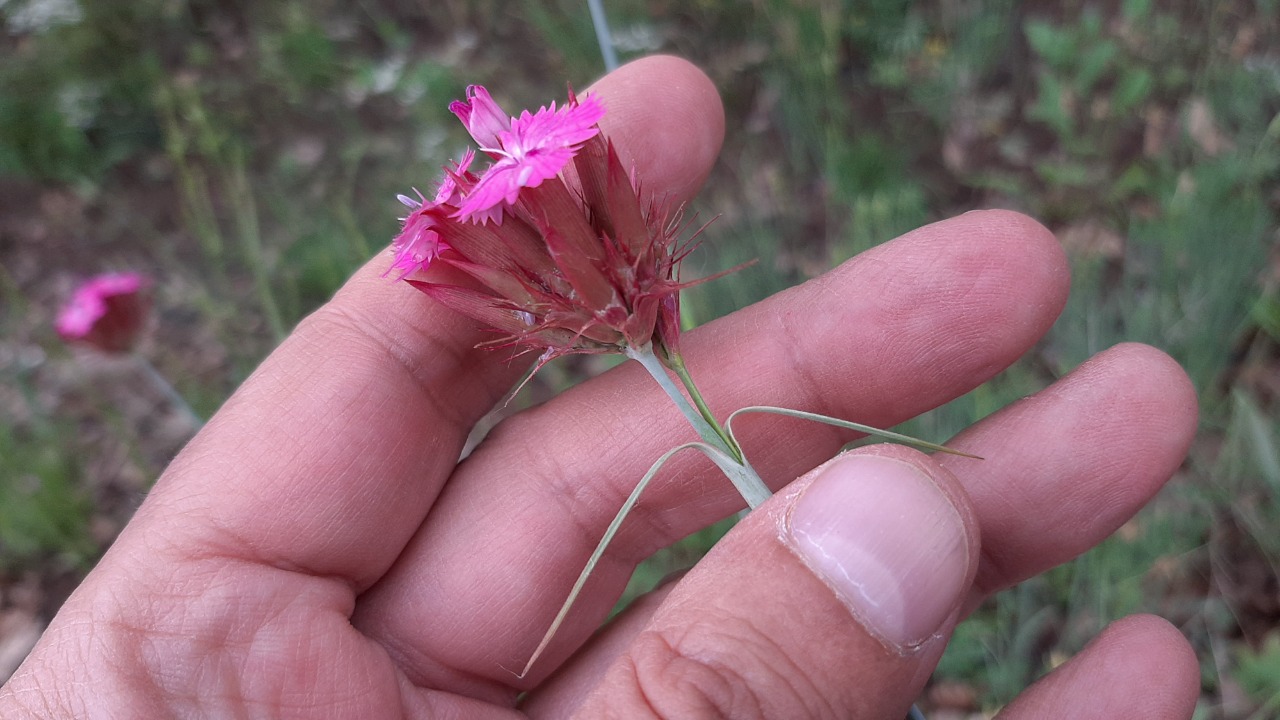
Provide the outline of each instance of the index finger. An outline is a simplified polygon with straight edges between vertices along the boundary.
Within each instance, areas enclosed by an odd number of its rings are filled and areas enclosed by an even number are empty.
[[[486,336],[471,321],[441,307],[407,285],[382,278],[390,259],[378,256],[359,271],[332,300],[303,322],[248,380],[172,464],[121,541],[161,526],[165,535],[238,558],[346,580],[357,593],[386,571],[423,519],[453,468],[470,428],[506,392],[525,367],[500,352],[475,349]],[[716,92],[704,75],[686,61],[656,56],[624,67],[592,87],[609,110],[601,126],[655,189],[662,188],[677,200],[684,200],[702,183],[718,151],[723,132],[723,115]],[[663,130],[669,123],[682,129],[678,134]]]

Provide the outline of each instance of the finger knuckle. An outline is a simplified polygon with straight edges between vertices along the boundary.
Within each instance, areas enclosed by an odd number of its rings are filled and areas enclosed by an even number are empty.
[[[815,718],[831,716],[801,665],[785,648],[749,622],[741,619],[721,621],[684,628],[677,634],[663,631],[647,632],[638,637],[631,656],[637,691],[654,718]]]

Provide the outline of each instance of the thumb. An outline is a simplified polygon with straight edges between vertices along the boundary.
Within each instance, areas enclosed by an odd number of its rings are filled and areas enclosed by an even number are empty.
[[[904,718],[944,649],[976,570],[979,551],[977,521],[956,479],[926,456],[900,446],[878,446],[839,456],[801,478],[741,522],[672,591],[621,652],[579,709],[580,717],[619,716],[809,718],[813,717]]]

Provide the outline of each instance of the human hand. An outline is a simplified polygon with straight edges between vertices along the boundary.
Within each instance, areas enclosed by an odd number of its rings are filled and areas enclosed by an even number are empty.
[[[253,716],[276,717],[601,717],[902,717],[925,682],[956,622],[990,594],[1069,559],[1101,540],[1143,505],[1176,469],[1195,429],[1195,399],[1184,373],[1162,353],[1136,344],[1107,350],[1052,387],[983,420],[948,444],[985,461],[880,446],[841,456],[796,481],[738,525],[694,570],[639,603],[594,637],[635,564],[655,550],[739,508],[733,489],[705,459],[675,461],[640,501],[544,658],[522,679],[517,676],[614,512],[651,462],[692,432],[639,368],[624,366],[503,422],[464,463],[455,462],[469,430],[523,372],[501,353],[474,349],[484,332],[403,284],[379,278],[389,261],[378,257],[295,331],[175,460],[110,551],[63,608],[18,674],[0,692],[0,716],[87,717]],[[682,337],[683,353],[719,416],[748,403],[792,407],[887,427],[964,393],[1009,365],[1046,331],[1064,303],[1069,279],[1053,235],[1021,215],[987,211],[931,225],[864,254],[830,273]],[[1158,618],[1121,621],[1005,710],[1007,717],[1190,717],[1199,671],[1185,639]],[[653,57],[618,70],[595,87],[610,111],[601,124],[650,185],[689,198],[709,171],[723,133],[722,110],[709,80],[681,60]],[[762,476],[780,486],[830,457],[849,437],[835,430],[772,417],[744,419],[738,435]]]

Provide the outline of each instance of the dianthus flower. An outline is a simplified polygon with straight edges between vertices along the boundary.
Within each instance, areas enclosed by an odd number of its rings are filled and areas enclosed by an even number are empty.
[[[472,152],[447,169],[434,200],[400,198],[412,209],[393,245],[393,270],[435,300],[505,335],[494,343],[542,350],[542,361],[568,353],[627,352],[629,348],[674,349],[679,330],[677,265],[685,253],[677,244],[679,213],[641,200],[612,143],[599,130],[605,107],[593,96],[573,97],[558,110],[555,104],[513,118],[506,116],[482,86],[471,86],[465,99],[449,106],[493,162],[480,176],[470,171]],[[437,261],[461,270],[476,282],[467,286],[439,283],[418,274]],[[570,189],[562,175],[571,161],[581,189]]]
[[[63,340],[86,343],[104,352],[119,353],[131,350],[144,326],[149,304],[142,291],[150,284],[147,278],[136,272],[102,274],[89,279],[77,287],[67,304],[60,310],[55,321],[55,328]]]

